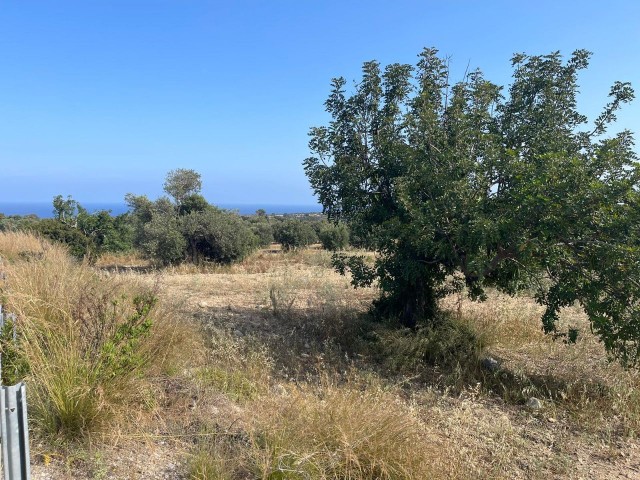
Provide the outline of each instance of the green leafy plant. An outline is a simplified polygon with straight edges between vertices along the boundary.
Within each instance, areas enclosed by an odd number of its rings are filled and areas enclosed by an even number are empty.
[[[587,67],[590,53],[577,49],[565,63],[558,52],[541,56],[515,55],[512,60],[513,80],[507,91],[485,79],[480,70],[469,73],[463,81],[451,86],[448,63],[433,49],[424,49],[416,67],[392,63],[382,72],[377,61],[364,63],[362,80],[351,97],[345,94],[345,78],[334,79],[332,91],[325,105],[332,118],[330,125],[310,129],[312,156],[303,162],[308,178],[331,220],[347,220],[356,238],[366,238],[378,253],[374,267],[348,255],[336,256],[336,266],[343,272],[351,271],[354,286],[379,284],[381,293],[376,309],[410,327],[438,319],[438,299],[465,287],[470,298],[484,300],[487,285],[511,294],[534,288],[538,302],[547,308],[541,320],[545,332],[558,333],[558,310],[578,301],[609,353],[628,366],[640,361],[640,170],[631,132],[625,131],[606,138],[607,129],[620,106],[634,98],[630,84],[617,81],[610,90],[610,101],[589,127],[586,117],[577,111],[578,73]],[[461,273],[463,281],[454,280]]]

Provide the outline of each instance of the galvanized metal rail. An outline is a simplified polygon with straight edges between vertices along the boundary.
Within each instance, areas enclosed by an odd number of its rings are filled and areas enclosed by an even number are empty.
[[[23,382],[10,386],[2,385],[2,353],[0,350],[0,419],[1,447],[4,480],[30,480],[30,465],[29,442],[27,415],[26,386]],[[4,330],[6,321],[11,320],[13,330],[12,334],[14,343],[16,339],[16,316],[12,314],[5,314],[0,304],[0,331]]]

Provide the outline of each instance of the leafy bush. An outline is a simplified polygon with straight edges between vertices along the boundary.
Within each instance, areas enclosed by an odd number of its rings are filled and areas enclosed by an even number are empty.
[[[162,197],[154,201],[149,200],[146,196],[137,196],[129,193],[125,198],[131,210],[130,214],[135,244],[143,250],[148,257],[164,265],[176,264],[186,260],[194,262],[209,261],[228,263],[243,259],[257,247],[258,241],[248,224],[236,213],[224,211],[209,204],[198,192],[200,188],[200,176],[195,171],[179,169],[169,173],[164,189],[174,198],[175,204],[167,197]]]
[[[228,263],[243,259],[257,247],[257,240],[246,222],[237,214],[223,211],[214,207],[210,207],[206,210],[201,212],[193,212],[180,218],[182,233],[187,244],[187,252],[192,261],[196,262],[200,259],[215,261],[221,263]]]
[[[55,219],[44,219],[34,225],[34,231],[53,241],[63,244],[67,247],[70,254],[78,259],[93,254],[93,246],[90,238],[85,235],[84,233],[73,226]]]
[[[261,220],[252,222],[251,229],[257,240],[259,247],[266,247],[275,241],[273,228],[269,222]]]
[[[305,222],[297,219],[288,219],[278,225],[274,234],[275,240],[281,244],[284,250],[290,250],[306,246],[316,242],[318,240],[315,231],[309,222]]]
[[[176,216],[169,214],[154,214],[150,221],[143,226],[143,240],[140,246],[149,257],[165,265],[177,263],[185,259],[185,254],[187,247],[187,242],[182,232],[181,223]]]
[[[319,232],[318,237],[324,249],[333,251],[342,250],[348,247],[349,243],[349,228],[343,223],[334,224],[332,223],[327,223]]]

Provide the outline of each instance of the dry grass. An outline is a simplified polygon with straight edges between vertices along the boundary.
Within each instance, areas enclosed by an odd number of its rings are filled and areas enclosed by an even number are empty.
[[[27,258],[41,255],[45,250],[49,248],[49,243],[38,238],[30,234],[22,232],[0,232],[0,269],[4,263],[11,262],[21,258]]]
[[[446,453],[451,447],[443,437],[419,420],[414,411],[396,395],[370,385],[363,390],[354,386],[338,386],[328,381],[319,387],[299,387],[280,397],[272,397],[261,404],[254,416],[260,437],[258,441],[264,452],[259,467],[262,478],[284,477],[330,479],[387,479],[462,478],[464,470],[460,461],[446,461]]]
[[[387,390],[382,383],[373,377],[365,378],[355,373],[347,383],[333,381],[327,374],[323,374],[319,384],[289,382],[285,380],[275,383],[272,360],[248,346],[245,340],[218,335],[212,346],[212,355],[207,366],[195,375],[206,390],[200,390],[198,401],[203,409],[210,411],[213,403],[217,412],[226,409],[216,392],[241,408],[235,412],[236,420],[222,424],[229,416],[201,420],[196,450],[190,460],[190,478],[205,479],[232,478],[254,478],[373,479],[474,478],[461,459],[453,461],[446,454],[452,447],[442,433],[432,429],[420,417],[417,410],[405,402],[401,390]]]
[[[161,301],[154,309],[158,324],[166,322],[168,332],[148,343],[149,366],[139,370],[136,386],[149,385],[121,398],[122,405],[144,404],[123,415],[119,432],[134,428],[155,434],[163,443],[176,436],[171,449],[182,454],[187,466],[180,473],[196,479],[365,479],[478,478],[482,479],[611,478],[640,478],[640,443],[636,440],[640,417],[639,378],[637,372],[628,372],[608,362],[600,344],[589,332],[585,318],[577,307],[563,311],[563,325],[578,327],[582,333],[576,345],[568,345],[541,334],[538,307],[530,298],[512,298],[492,292],[488,301],[480,304],[453,297],[442,302],[456,331],[422,332],[422,337],[367,323],[365,313],[376,289],[352,290],[347,279],[330,270],[330,254],[316,249],[282,252],[267,248],[233,266],[181,267],[151,274],[102,276],[86,266],[65,262],[46,249],[35,247],[34,254],[3,253],[5,271],[13,270],[3,293],[21,317],[51,319],[46,325],[70,325],[76,316],[61,313],[78,310],[78,299],[93,291],[92,298],[156,290]],[[90,386],[93,380],[79,367],[82,356],[61,356],[42,368],[72,371],[65,388],[106,402],[112,393]],[[207,337],[205,355],[192,327],[180,329],[194,317],[203,323]],[[485,354],[499,359],[501,367],[495,374],[480,367],[478,361]],[[540,410],[529,410],[523,402],[531,395],[544,401]],[[143,463],[154,443],[148,442],[137,446]],[[117,408],[112,406],[101,429],[112,425]],[[104,467],[113,478],[128,478],[125,473]],[[122,317],[132,310],[129,302],[122,302]]]
[[[582,313],[576,307],[563,311],[563,324],[581,328],[579,343],[570,346],[542,334],[540,327],[540,307],[526,297],[514,298],[492,293],[488,301],[480,304],[453,297],[442,302],[455,327],[455,332],[438,332],[419,337],[378,328],[372,338],[363,331],[345,334],[345,324],[356,324],[376,290],[352,291],[347,281],[321,265],[315,250],[275,259],[266,253],[247,259],[247,265],[269,261],[264,273],[221,272],[190,279],[190,288],[182,290],[194,300],[205,291],[205,311],[213,311],[207,321],[262,341],[272,349],[273,367],[267,382],[253,400],[242,399],[242,428],[231,436],[218,434],[215,441],[200,443],[192,465],[199,465],[197,478],[384,478],[370,458],[385,458],[385,465],[402,464],[407,470],[396,470],[392,478],[559,478],[607,478],[640,472],[636,436],[638,416],[638,375],[608,362],[600,344],[590,333]],[[413,471],[402,436],[384,439],[386,453],[375,448],[354,452],[353,443],[376,436],[375,426],[388,421],[412,437],[413,455],[427,460],[423,470]],[[483,355],[492,355],[500,360],[501,370],[493,375],[478,364]],[[523,402],[531,396],[542,398],[543,408],[538,411],[526,408]],[[335,351],[344,338],[363,343],[348,345],[340,358]],[[175,288],[187,280],[183,277],[164,279]],[[356,381],[345,384],[344,368]],[[303,374],[291,374],[294,362]],[[271,333],[282,340],[269,340]]]
[[[132,252],[112,253],[102,253],[95,261],[94,265],[99,268],[120,267],[120,268],[143,267],[151,267],[152,263],[143,257],[136,251],[130,251]]]
[[[3,375],[26,376],[30,394],[30,407],[38,432],[44,435],[73,440],[88,435],[103,434],[118,425],[124,427],[139,410],[130,406],[142,402],[151,385],[143,376],[182,368],[185,362],[185,346],[197,355],[197,338],[190,323],[176,319],[171,309],[156,303],[153,289],[131,279],[101,276],[87,265],[76,262],[61,247],[41,243],[42,251],[37,255],[14,257],[3,266],[6,277],[2,290],[6,310],[16,314],[19,340],[16,358]],[[13,234],[0,234],[0,245],[10,244],[13,251],[24,251],[40,242],[26,236],[18,238]],[[15,242],[25,240],[25,245],[17,247]]]
[[[540,319],[543,309],[530,298],[524,297],[514,298],[494,292],[486,302],[478,303],[465,300],[460,304],[458,299],[448,299],[445,306],[468,320],[487,336],[491,345],[491,354],[502,361],[503,372],[488,380],[491,387],[509,401],[520,403],[532,396],[542,398],[561,415],[569,415],[578,427],[609,437],[618,435],[635,436],[640,430],[640,373],[636,370],[625,370],[616,363],[609,361],[602,345],[590,331],[588,321],[582,310],[577,306],[565,308],[561,313],[561,328],[577,328],[580,333],[576,344],[570,344],[542,333]]]

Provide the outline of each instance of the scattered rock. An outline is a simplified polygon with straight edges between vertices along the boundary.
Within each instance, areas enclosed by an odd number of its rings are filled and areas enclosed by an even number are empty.
[[[274,393],[280,396],[287,396],[288,394],[287,390],[286,389],[283,385],[279,384],[276,384],[273,388]]]
[[[198,304],[199,307],[205,309],[203,308],[207,308],[209,307],[208,303],[204,301],[200,301]]]
[[[526,403],[526,407],[527,407],[533,410],[537,410],[541,409],[543,405],[541,400],[535,397],[530,397]]]
[[[500,365],[498,361],[492,357],[485,357],[481,362],[481,366],[486,369],[492,372],[493,372],[497,371],[500,367]]]

